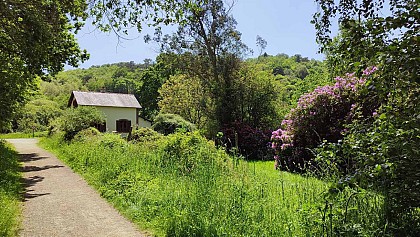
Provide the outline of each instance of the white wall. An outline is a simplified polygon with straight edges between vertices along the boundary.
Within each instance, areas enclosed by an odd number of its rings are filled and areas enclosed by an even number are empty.
[[[97,108],[105,114],[106,118],[106,130],[107,132],[111,132],[116,131],[116,121],[120,119],[126,119],[131,121],[131,126],[135,127],[136,125],[136,117],[137,115],[136,108],[130,108],[110,107],[105,107],[97,106]]]
[[[150,128],[152,125],[150,121],[144,120],[144,119],[139,117],[138,122],[138,127],[143,127]]]

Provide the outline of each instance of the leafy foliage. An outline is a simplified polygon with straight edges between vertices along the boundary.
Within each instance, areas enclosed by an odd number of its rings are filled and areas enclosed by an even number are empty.
[[[145,71],[141,76],[142,84],[136,92],[136,94],[143,108],[141,112],[141,115],[148,119],[152,119],[158,114],[159,110],[158,104],[159,100],[159,95],[158,91],[167,78],[162,71],[162,67],[164,67],[161,63],[157,63],[157,64]]]
[[[240,57],[249,49],[241,42],[240,35],[236,28],[236,22],[230,12],[229,6],[220,0],[211,0],[209,1],[200,1],[182,2],[184,5],[183,13],[185,19],[178,28],[177,32],[172,35],[163,35],[158,31],[153,39],[161,43],[163,52],[177,54],[178,65],[182,73],[192,78],[197,78],[203,86],[205,92],[214,99],[214,109],[208,111],[208,115],[211,119],[212,128],[208,131],[213,133],[219,129],[221,125],[234,121],[234,111],[237,105],[236,101],[231,96],[234,91],[233,83],[236,78],[235,74],[239,68],[240,62]]]
[[[39,98],[41,99],[37,99],[29,101],[24,107],[20,109],[19,113],[16,115],[15,119],[17,119],[18,131],[26,132],[39,131],[46,131],[50,125],[52,121],[61,115],[62,111],[56,102],[50,100]]]
[[[178,130],[182,130],[188,132],[194,131],[195,130],[195,126],[191,123],[182,118],[180,115],[172,114],[160,114],[155,117],[155,119],[152,128],[156,131],[165,135],[167,135],[175,132]]]
[[[204,127],[205,123],[208,118],[206,116],[208,110],[211,104],[211,100],[205,91],[200,81],[196,78],[192,78],[185,75],[177,75],[172,77],[163,84],[159,91],[161,99],[158,104],[160,108],[161,113],[168,113],[177,114],[196,125],[200,128]]]
[[[64,113],[59,119],[59,129],[65,133],[64,136],[67,141],[73,139],[76,134],[81,131],[97,124],[101,124],[105,122],[105,118],[103,114],[97,109],[93,107],[87,107],[81,106],[77,108],[68,108]]]
[[[91,139],[93,139],[99,136],[101,133],[99,130],[93,127],[89,127],[89,128],[84,129],[76,133],[76,134],[73,139],[76,141],[82,142]]]
[[[347,74],[344,78],[336,77],[336,83],[332,86],[328,86],[319,87],[312,92],[305,94],[299,99],[297,107],[290,112],[282,122],[283,129],[279,129],[272,134],[272,148],[276,150],[277,154],[275,158],[280,164],[288,166],[289,169],[294,170],[304,169],[304,166],[314,158],[309,149],[314,149],[324,141],[331,142],[336,142],[342,138],[345,131],[345,125],[351,123],[355,116],[358,105],[361,111],[366,110],[370,118],[375,107],[363,108],[364,105],[358,91],[363,89],[367,77],[377,69],[375,68],[370,68],[365,70],[364,77],[360,78],[354,76],[354,74]]]
[[[136,143],[153,142],[154,142],[162,138],[162,135],[159,133],[149,128],[140,128],[138,129],[133,131],[130,138],[130,141],[132,141]]]
[[[418,150],[420,142],[418,138],[419,129],[419,82],[418,77],[420,69],[419,64],[420,45],[418,41],[419,24],[418,2],[409,0],[393,1],[369,0],[360,2],[353,0],[345,0],[338,3],[323,1],[317,1],[320,5],[319,11],[314,18],[318,39],[322,44],[322,49],[327,50],[333,63],[341,60],[342,64],[336,64],[339,70],[348,64],[360,71],[365,65],[374,64],[378,66],[380,75],[367,82],[369,86],[377,95],[376,100],[382,105],[378,111],[379,115],[372,124],[364,119],[358,120],[350,126],[351,132],[346,143],[356,143],[354,151],[347,149],[348,144],[343,148],[345,155],[340,159],[347,159],[347,155],[361,157],[358,175],[363,176],[355,183],[383,184],[378,187],[385,196],[387,201],[387,219],[389,226],[386,234],[394,236],[418,236],[420,232],[418,212],[420,202],[410,195],[419,193],[420,187],[418,183],[419,178],[410,167],[419,167]],[[342,29],[340,38],[330,45],[329,29],[336,16]]]
[[[93,23],[99,27],[103,31],[107,32],[112,31],[119,34],[122,33],[128,35],[128,29],[135,27],[140,33],[145,23],[150,26],[160,27],[161,23],[167,25],[171,23],[182,22],[183,18],[183,10],[187,7],[191,5],[186,2],[170,0],[171,1],[159,1],[153,0],[145,1],[129,0],[125,1],[119,0],[106,0],[104,1],[94,0],[90,2],[89,10],[94,19]]]
[[[271,90],[274,90],[276,96],[269,99],[263,101],[268,104],[274,103],[276,116],[271,115],[272,119],[283,118],[296,104],[300,96],[305,93],[312,91],[317,87],[332,83],[332,79],[327,71],[324,63],[314,60],[310,60],[304,57],[300,56],[300,62],[296,62],[297,55],[290,57],[285,54],[279,54],[274,56],[269,55],[255,59],[249,59],[246,61],[250,68],[251,75],[258,78],[262,81],[267,80],[271,81],[272,86]],[[300,74],[298,70],[306,70],[308,73],[307,77],[301,78],[297,76]],[[273,129],[274,127],[280,125],[276,122],[272,121],[270,128]]]
[[[99,140],[99,146],[104,148],[111,149],[121,152],[122,151],[126,148],[127,144],[125,140],[118,134],[116,134],[106,133],[102,135]]]
[[[42,76],[46,73],[56,73],[64,68],[64,62],[77,67],[78,62],[87,59],[87,53],[80,50],[75,40],[73,32],[77,31],[81,26],[83,20],[87,17],[84,11],[86,8],[86,2],[81,0],[71,1],[40,1],[24,2],[17,0],[7,0],[0,3],[1,26],[0,35],[0,76],[1,80],[0,87],[0,106],[2,109],[0,113],[0,121],[4,123],[10,119],[17,108],[18,104],[24,102],[28,91],[34,86],[38,76]],[[0,124],[3,128],[5,124]]]

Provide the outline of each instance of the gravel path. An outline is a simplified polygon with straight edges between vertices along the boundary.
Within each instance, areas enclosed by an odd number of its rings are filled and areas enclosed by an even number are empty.
[[[53,155],[38,147],[36,139],[8,139],[7,141],[14,145],[21,157],[23,164],[23,175],[25,187],[22,229],[20,233],[21,236],[97,236],[147,236],[147,234],[139,232],[134,225],[125,219],[96,192],[77,174],[76,174]]]

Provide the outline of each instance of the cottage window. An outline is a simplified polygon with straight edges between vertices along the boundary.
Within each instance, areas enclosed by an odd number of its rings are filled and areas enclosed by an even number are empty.
[[[94,126],[92,127],[94,127],[100,131],[101,132],[106,132],[106,122],[105,122],[101,124],[96,123],[92,125]]]
[[[126,119],[121,119],[116,121],[116,126],[117,132],[123,133],[127,133],[130,132],[131,126],[131,121]]]

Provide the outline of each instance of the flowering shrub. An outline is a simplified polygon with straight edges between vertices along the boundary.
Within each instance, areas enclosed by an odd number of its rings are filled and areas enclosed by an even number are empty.
[[[272,133],[272,147],[275,151],[276,165],[285,165],[292,170],[301,170],[306,163],[312,159],[311,149],[316,147],[324,141],[335,142],[342,138],[345,131],[345,125],[352,121],[359,107],[363,107],[363,103],[357,92],[365,86],[366,78],[378,68],[374,67],[370,67],[363,71],[362,77],[356,77],[354,73],[345,75],[344,77],[337,77],[334,85],[328,85],[317,88],[312,92],[302,95],[299,100],[296,108],[291,110],[285,117],[280,126],[282,127]]]

